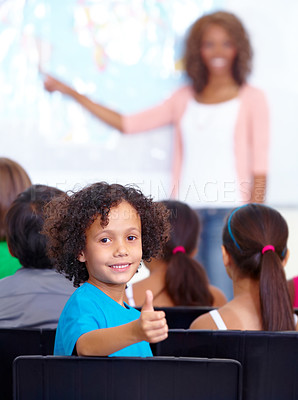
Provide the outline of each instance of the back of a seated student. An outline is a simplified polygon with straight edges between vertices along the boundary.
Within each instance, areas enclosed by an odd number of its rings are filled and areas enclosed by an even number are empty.
[[[53,187],[41,185],[33,185],[18,196],[9,209],[6,215],[5,222],[7,241],[10,252],[20,261],[22,268],[18,269],[15,274],[4,278],[0,280],[0,328],[45,328],[56,329],[59,317],[66,302],[75,289],[69,280],[54,270],[53,266],[46,253],[46,238],[40,232],[43,226],[44,220],[43,207],[53,198],[62,194],[63,192]]]
[[[291,299],[293,307],[296,308],[298,308],[298,276],[294,276],[294,277],[288,280],[288,286]]]
[[[209,284],[207,275],[202,265],[194,259],[197,249],[200,231],[200,222],[197,213],[186,204],[179,201],[168,200],[160,203],[165,205],[171,213],[169,219],[171,226],[171,230],[170,237],[165,246],[163,254],[160,258],[155,258],[150,261],[145,263],[150,272],[149,277],[139,281],[127,288],[126,295],[130,305],[141,306],[143,299],[143,294],[146,289],[150,289],[153,293],[154,298],[153,303],[155,307],[190,306],[212,306],[219,307],[227,302],[226,298],[221,290]]]
[[[27,173],[21,165],[15,161],[4,157],[0,157],[0,279],[13,274],[21,267],[18,259],[11,256],[8,249],[4,224],[5,216],[12,202],[14,201],[18,194],[22,192],[32,184],[30,179]]]
[[[199,317],[191,324],[190,329],[233,330],[252,330],[279,331],[298,330],[297,317],[294,315],[284,270],[289,254],[287,247],[288,227],[286,222],[279,212],[270,207],[258,204],[249,204],[233,210],[228,217],[223,232],[223,243],[222,250],[224,263],[228,274],[233,282],[234,298],[224,306],[218,309]]]

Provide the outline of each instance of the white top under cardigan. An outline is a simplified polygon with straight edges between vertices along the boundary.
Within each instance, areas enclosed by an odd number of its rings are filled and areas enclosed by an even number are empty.
[[[178,196],[179,200],[185,202],[195,209],[205,207],[209,208],[216,207],[229,208],[240,205],[241,199],[238,181],[236,174],[236,165],[234,143],[234,134],[236,121],[239,111],[240,101],[238,97],[231,100],[215,104],[206,104],[200,103],[193,99],[190,100],[187,106],[181,122],[181,129],[183,133],[183,147],[184,161],[181,173],[181,178],[179,183]]]

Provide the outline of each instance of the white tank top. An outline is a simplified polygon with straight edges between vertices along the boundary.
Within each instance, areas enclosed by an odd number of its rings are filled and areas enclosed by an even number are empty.
[[[181,122],[181,127],[183,139],[183,164],[179,188],[178,199],[187,203],[193,208],[214,207],[230,208],[240,204],[241,200],[236,174],[234,143],[234,138],[235,126],[240,104],[239,97],[228,101],[216,104],[205,104],[199,103],[194,99],[190,100],[187,106]]]
[[[216,325],[219,331],[220,330],[227,330],[227,328],[221,316],[217,310],[216,309],[209,312],[209,313]],[[295,314],[293,314],[294,321],[295,327],[297,324],[298,320],[298,316]]]
[[[209,313],[212,318],[218,329],[219,330],[227,330],[227,328],[221,316],[217,310],[216,309],[209,312]]]

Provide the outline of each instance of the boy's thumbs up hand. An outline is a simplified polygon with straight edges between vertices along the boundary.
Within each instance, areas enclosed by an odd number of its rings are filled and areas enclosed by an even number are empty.
[[[145,301],[144,303],[141,311],[153,311],[154,313],[153,302],[153,295],[151,290],[146,290],[145,295]]]
[[[151,290],[147,290],[145,294],[145,301],[141,310],[141,315],[139,319],[139,322],[141,330],[141,335],[143,336],[143,340],[147,341],[151,343],[155,343],[163,340],[167,338],[168,334],[168,328],[166,320],[164,311],[154,311],[153,304],[153,295]]]

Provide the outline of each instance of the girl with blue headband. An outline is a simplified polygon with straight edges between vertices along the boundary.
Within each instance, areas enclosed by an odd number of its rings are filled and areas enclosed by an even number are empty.
[[[222,247],[223,259],[226,270],[233,283],[234,298],[224,306],[218,309],[199,317],[191,324],[190,329],[235,330],[256,330],[275,331],[298,330],[297,316],[293,314],[293,310],[289,294],[284,270],[289,254],[287,247],[288,227],[286,222],[279,212],[270,207],[258,204],[249,204],[233,210],[227,218],[223,231],[223,243]]]

